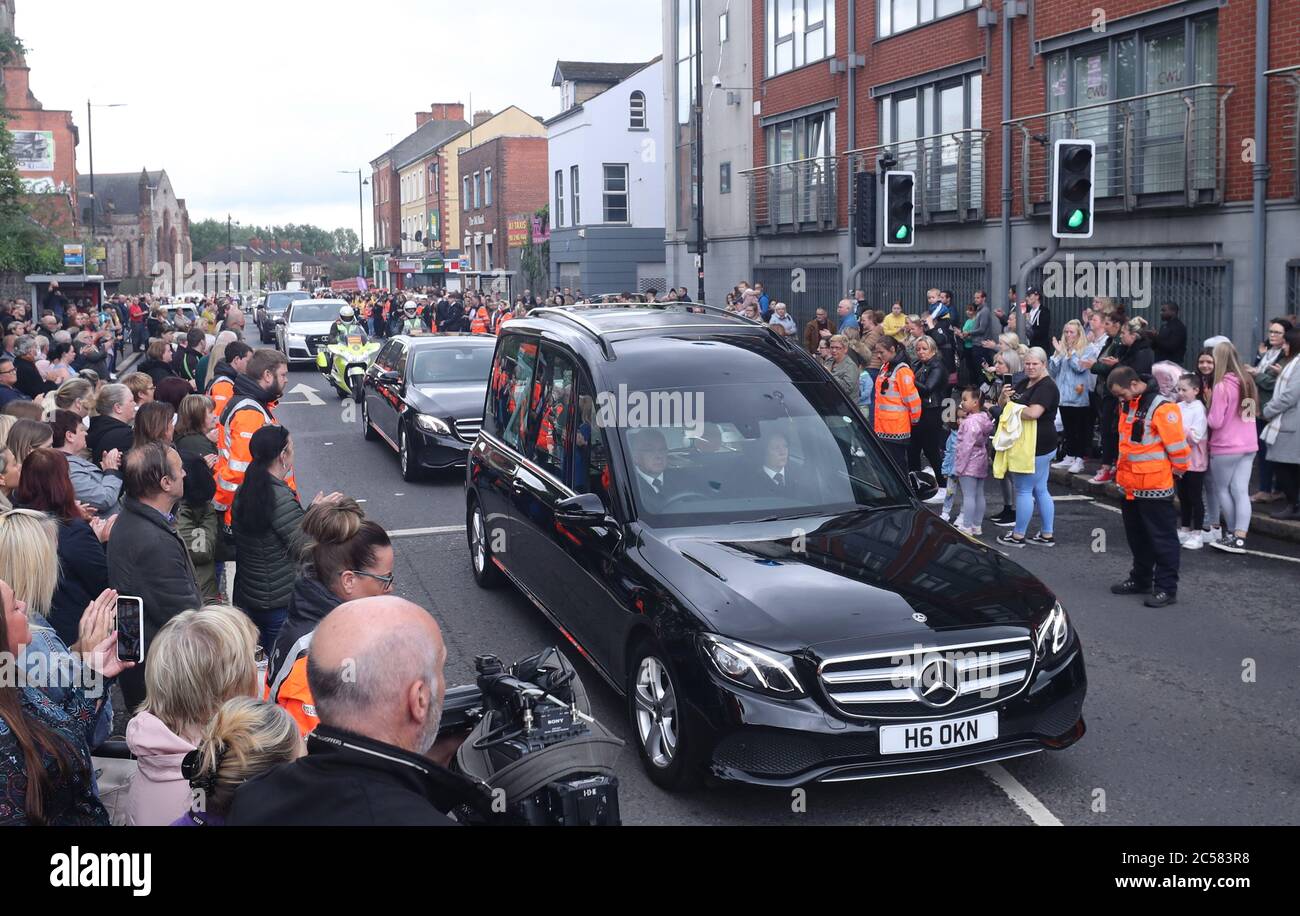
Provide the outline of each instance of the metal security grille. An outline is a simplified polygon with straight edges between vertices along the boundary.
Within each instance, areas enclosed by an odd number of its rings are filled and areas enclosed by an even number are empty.
[[[845,294],[841,279],[841,266],[831,265],[800,267],[787,266],[777,267],[756,267],[753,272],[755,283],[762,283],[765,291],[773,301],[782,301],[786,303],[801,335],[804,325],[813,318],[817,308],[826,308],[829,314],[834,317],[836,304]],[[793,291],[797,284],[801,291]]]
[[[1287,309],[1289,314],[1296,314],[1300,309],[1300,261],[1292,261],[1287,263]]]
[[[895,300],[901,300],[905,314],[920,314],[927,303],[926,291],[931,288],[952,291],[955,310],[954,321],[965,321],[964,307],[972,301],[974,292],[981,289],[989,292],[989,268],[986,262],[951,262],[936,261],[916,264],[877,264],[867,269],[863,283],[866,299],[871,307],[887,314]],[[997,303],[997,297],[989,293],[993,301]]]
[[[1183,261],[1151,262],[1149,304],[1144,308],[1135,308],[1133,299],[1117,298],[1131,317],[1143,317],[1154,330],[1160,325],[1160,303],[1169,301],[1180,305],[1180,316],[1188,330],[1187,362],[1199,352],[1201,342],[1209,337],[1232,332],[1227,320],[1231,310],[1232,275],[1230,262],[1205,260],[1201,261]],[[1091,304],[1092,296],[1056,296],[1045,294],[1042,300],[1051,315],[1053,335],[1058,337],[1065,322],[1079,318],[1083,309]],[[1030,284],[1042,287],[1044,279],[1043,270],[1032,272]],[[1067,288],[1080,289],[1070,286],[1070,275],[1066,273]],[[1076,262],[1075,277],[1077,281],[1080,262]]]

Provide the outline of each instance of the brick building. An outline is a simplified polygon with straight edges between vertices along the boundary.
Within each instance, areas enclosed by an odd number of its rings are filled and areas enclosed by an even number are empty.
[[[531,218],[535,211],[547,203],[548,145],[545,137],[500,136],[487,140],[459,153],[459,174],[470,179],[470,198],[461,215],[462,254],[469,259],[469,270],[488,274],[502,272],[509,278],[509,288],[518,292],[531,287],[532,281],[520,276],[520,260],[531,230]]]
[[[30,86],[30,69],[21,55],[0,70],[0,98],[8,115],[8,128],[12,134],[19,175],[26,191],[25,199],[35,219],[59,236],[75,240],[78,232],[76,151],[80,136],[70,111],[46,109],[33,93]],[[14,35],[15,0],[0,0],[0,33]]]
[[[178,263],[183,267],[192,260],[189,218],[185,200],[178,198],[166,170],[150,171],[142,169],[139,173],[95,173],[95,198],[90,197],[88,176],[81,176],[80,217],[84,229],[91,225],[91,206],[95,207],[96,242],[106,250],[107,260],[104,274],[111,279],[133,278],[138,282],[122,286],[124,291],[144,291],[151,287],[150,279],[161,261],[174,269]]]
[[[1224,3],[1219,0],[1118,0],[1101,8],[1058,0],[990,0],[984,8],[975,0],[750,0],[749,93],[753,162],[735,188],[748,202],[749,268],[745,273],[789,301],[800,317],[861,285],[877,307],[899,294],[916,311],[928,286],[952,288],[962,302],[978,287],[994,291],[997,302],[1048,240],[1050,141],[1074,135],[1097,142],[1096,221],[1092,239],[1063,241],[1058,258],[1151,265],[1148,319],[1163,299],[1178,301],[1194,337],[1223,332],[1249,347],[1269,314],[1300,308],[1300,264],[1293,240],[1300,221],[1297,103],[1300,94],[1300,0]],[[917,175],[916,248],[890,252],[860,273],[853,269],[868,254],[850,238],[852,173],[874,168],[885,151]],[[696,52],[677,22],[692,22],[695,0],[665,0],[665,50],[680,66],[665,68],[665,96],[680,99],[679,74],[688,74]],[[730,66],[728,42],[711,40],[728,8],[724,0],[700,0],[705,27],[703,82]],[[1047,300],[1058,330],[1087,296],[1061,295]],[[669,161],[668,196],[692,192],[683,165]],[[1265,138],[1255,129],[1257,49],[1261,54]],[[730,273],[708,276],[711,299],[738,279]],[[705,160],[730,138],[705,128]],[[669,207],[669,241],[685,231],[679,208]],[[694,270],[673,258],[673,282],[691,284]],[[1260,14],[1268,14],[1266,49],[1255,48]],[[1252,201],[1258,178],[1263,204]]]

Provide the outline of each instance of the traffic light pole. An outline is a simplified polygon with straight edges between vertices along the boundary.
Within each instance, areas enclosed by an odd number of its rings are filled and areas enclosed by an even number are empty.
[[[1018,294],[1023,296],[1029,282],[1029,278],[1033,271],[1045,264],[1058,252],[1060,245],[1060,239],[1052,235],[1045,250],[1033,258],[1022,267],[1017,288]]]
[[[884,233],[886,229],[883,218],[884,193],[876,193],[874,205],[876,209],[876,244],[866,259],[853,265],[850,269],[848,275],[848,289],[865,288],[865,282],[859,282],[859,277],[882,257],[885,251],[884,240]],[[882,164],[879,168],[879,179],[883,184],[886,171]]]

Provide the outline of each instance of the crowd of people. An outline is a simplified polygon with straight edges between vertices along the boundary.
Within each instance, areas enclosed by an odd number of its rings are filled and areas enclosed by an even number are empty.
[[[442,703],[444,647],[430,614],[393,596],[394,558],[388,535],[354,501],[334,492],[305,502],[296,491],[293,436],[274,416],[288,376],[285,355],[243,343],[244,317],[228,300],[201,302],[189,328],[159,323],[133,339],[137,308],[150,315],[146,298],[113,300],[102,311],[125,310],[126,321],[103,324],[82,305],[48,299],[36,332],[19,301],[0,305],[6,338],[0,385],[0,665],[0,824],[211,825],[230,823],[370,823],[445,824],[463,786],[443,767],[449,751],[433,748]],[[72,327],[91,333],[83,360],[136,348],[143,354],[135,371],[115,380],[111,358],[104,371],[77,367],[58,346]],[[127,787],[106,785],[96,750],[112,746],[115,695],[126,707],[125,740],[133,762]],[[138,663],[117,658],[122,597],[141,599],[144,654]],[[300,795],[290,812],[272,802]],[[12,376],[17,360],[25,364],[22,386]],[[243,787],[277,767],[265,785]],[[53,356],[47,367],[32,354]]]

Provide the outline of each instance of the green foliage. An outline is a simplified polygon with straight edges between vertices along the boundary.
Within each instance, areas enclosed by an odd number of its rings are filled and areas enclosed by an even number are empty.
[[[529,287],[536,293],[540,293],[549,274],[550,250],[550,241],[537,245],[533,243],[531,226],[530,225],[525,246],[521,254],[520,265],[529,282]],[[543,226],[549,226],[549,203],[535,211],[534,216],[540,218]]]
[[[32,273],[62,272],[62,251],[60,241],[31,218],[23,197],[24,191],[13,153],[13,137],[7,125],[7,113],[0,111],[0,271]],[[0,35],[0,60],[8,60],[14,52],[15,44],[2,40],[13,36]],[[21,43],[15,45],[21,53]]]
[[[356,232],[350,229],[327,230],[308,224],[288,224],[264,227],[231,225],[229,234],[230,240],[234,245],[247,245],[250,239],[259,238],[265,242],[299,242],[304,255],[313,256],[319,251],[341,256],[358,255],[359,242]],[[227,224],[225,220],[207,219],[190,223],[190,233],[195,261],[205,261],[214,253],[227,247]]]

